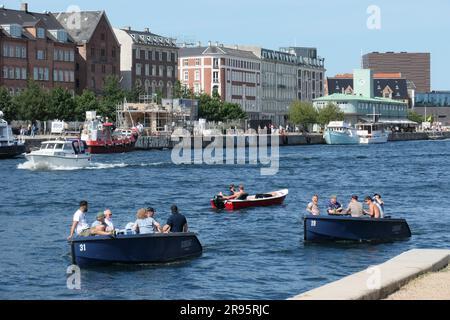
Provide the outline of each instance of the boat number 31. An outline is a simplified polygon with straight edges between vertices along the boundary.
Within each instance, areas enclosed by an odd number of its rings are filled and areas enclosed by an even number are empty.
[[[317,225],[317,221],[316,220],[312,220],[311,223],[311,227],[316,227]]]
[[[79,248],[80,252],[85,252],[86,250],[86,244],[80,244]]]

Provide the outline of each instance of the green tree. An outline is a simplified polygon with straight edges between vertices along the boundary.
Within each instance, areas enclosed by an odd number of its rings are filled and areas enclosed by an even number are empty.
[[[328,103],[325,107],[318,110],[317,121],[320,125],[324,126],[328,124],[332,121],[343,121],[344,119],[344,114],[341,110],[336,104],[332,103]]]
[[[48,103],[48,118],[52,120],[57,120],[71,121],[75,120],[75,108],[76,104],[73,95],[69,91],[60,87],[57,87],[50,91]]]
[[[99,102],[97,98],[93,92],[89,90],[84,90],[82,94],[75,97],[75,104],[74,117],[76,121],[84,121],[86,116],[86,111],[99,111],[99,106],[100,106]]]
[[[20,95],[14,97],[13,102],[17,108],[17,120],[28,120],[32,121],[36,120],[40,120],[44,121],[49,120],[48,103],[49,96],[47,92],[42,89],[37,83],[29,79],[26,90],[22,91]]]
[[[425,120],[424,116],[421,115],[414,111],[410,110],[408,113],[407,118],[411,121],[421,124],[423,122],[425,122]]]
[[[174,85],[173,90],[173,97],[176,99],[184,98],[187,99],[192,99],[196,98],[195,95],[191,89],[186,86],[182,85],[180,81],[178,80],[177,80]]]
[[[245,119],[247,118],[247,114],[245,112],[239,104],[224,102],[221,109],[221,121],[230,120],[238,120]]]
[[[307,129],[308,125],[317,123],[318,114],[312,103],[306,102],[302,102],[297,100],[293,102],[290,106],[289,111],[289,121],[296,125],[301,125],[305,129]]]
[[[244,119],[248,116],[246,114],[239,104],[230,103],[222,101],[219,94],[214,93],[212,97],[206,94],[202,94],[197,97],[199,100],[199,117],[207,120],[208,121],[217,121],[215,122],[231,120]]]
[[[105,82],[102,99],[101,100],[99,110],[100,115],[107,117],[114,121],[116,117],[116,111],[117,105],[123,102],[125,96],[125,92],[121,87],[117,76],[108,76],[105,80]]]
[[[5,87],[0,87],[0,109],[4,114],[4,116],[7,121],[11,121],[17,119],[17,109],[8,91]]]

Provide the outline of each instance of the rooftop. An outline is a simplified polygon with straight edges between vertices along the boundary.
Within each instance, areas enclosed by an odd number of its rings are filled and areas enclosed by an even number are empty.
[[[386,98],[376,97],[371,98],[369,97],[353,95],[354,94],[342,94],[338,93],[340,94],[334,94],[314,99],[314,102],[318,102],[325,101],[323,102],[332,101],[356,101],[367,102],[380,103],[399,104],[404,105],[405,103],[395,100]]]
[[[97,27],[102,17],[105,15],[105,11],[85,11],[81,12],[76,12],[77,17],[74,18],[74,12],[53,13],[53,15],[59,22],[67,31],[70,35],[77,43],[88,42],[91,38]]]
[[[201,46],[196,47],[192,47],[180,48],[179,53],[179,57],[183,57],[206,56],[210,55],[214,56],[215,55],[219,56],[224,55],[243,58],[248,59],[259,59],[253,52],[230,48],[222,46],[206,46],[208,47]]]
[[[128,27],[119,29],[129,34],[133,40],[134,43],[138,44],[142,44],[162,46],[167,46],[175,48],[177,47],[176,40],[172,38],[166,37],[152,33],[149,29],[142,31],[133,30]]]

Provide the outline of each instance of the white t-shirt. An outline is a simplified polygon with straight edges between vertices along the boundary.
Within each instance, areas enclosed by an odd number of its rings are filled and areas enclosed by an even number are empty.
[[[110,231],[114,230],[114,226],[112,220],[106,219],[105,218],[105,222],[107,226],[107,229]]]
[[[89,226],[85,218],[85,213],[80,210],[77,210],[74,215],[73,220],[74,221],[78,222],[76,229],[76,233],[79,234],[84,230],[89,229]]]

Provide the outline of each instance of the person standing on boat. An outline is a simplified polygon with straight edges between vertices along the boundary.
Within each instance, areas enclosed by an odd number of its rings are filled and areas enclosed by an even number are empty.
[[[113,215],[111,210],[110,209],[106,209],[104,212],[105,218],[105,222],[107,226],[106,231],[113,231],[115,229],[114,226],[112,219],[112,217]]]
[[[375,203],[370,196],[369,196],[365,198],[365,202],[368,206],[369,207],[369,211],[365,211],[365,214],[369,215],[371,217],[376,219],[380,219],[381,217],[381,213],[378,205],[375,204]]]
[[[306,209],[306,211],[310,213],[311,215],[318,216],[320,215],[320,209],[318,203],[319,199],[318,195],[314,195],[312,198],[312,202],[309,203]]]
[[[165,226],[163,228],[163,232],[166,233],[172,232],[170,233],[188,232],[188,225],[186,217],[180,213],[179,214],[178,206],[174,205],[171,208],[172,214],[168,219]]]
[[[346,214],[350,214],[353,218],[359,218],[363,216],[364,214],[363,206],[362,203],[359,202],[359,199],[357,195],[353,195],[351,201],[348,206],[346,212]]]
[[[85,216],[88,211],[88,202],[86,201],[82,201],[81,200],[79,209],[76,211],[73,217],[73,221],[70,233],[68,240],[72,239],[75,233],[78,235],[82,235],[88,232],[89,232],[89,226],[86,220]]]
[[[342,205],[337,201],[337,196],[333,195],[330,199],[330,202],[329,202],[327,211],[329,215],[336,215],[342,213],[343,209]]]
[[[384,201],[382,199],[380,194],[374,194],[373,200],[375,204],[379,207],[380,213],[382,218],[384,218],[385,212],[384,205]]]

